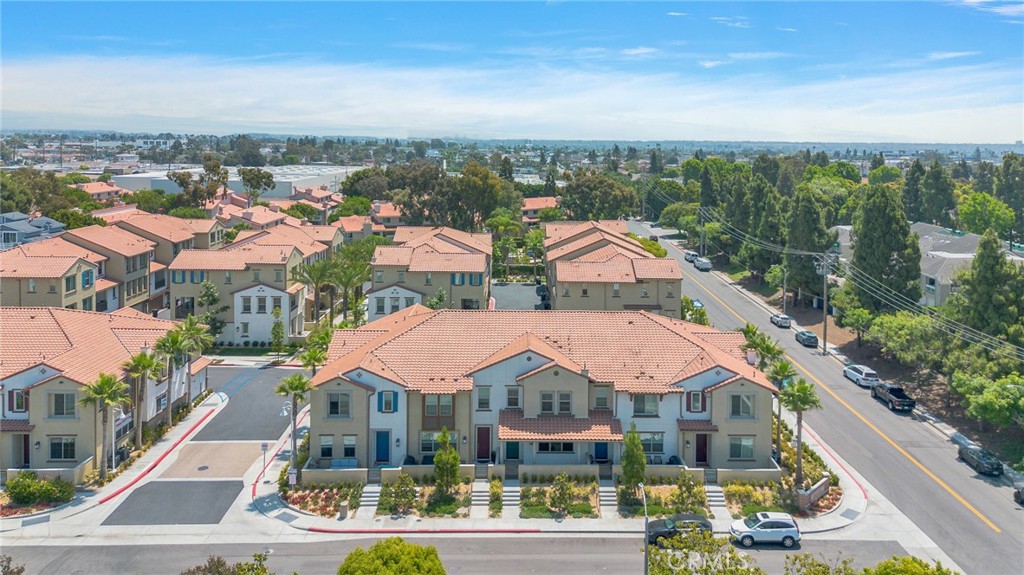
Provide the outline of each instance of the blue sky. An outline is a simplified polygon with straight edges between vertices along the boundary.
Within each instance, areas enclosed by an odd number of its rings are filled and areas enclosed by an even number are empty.
[[[0,47],[2,51],[2,122],[4,128],[102,129],[186,133],[260,132],[422,137],[657,140],[740,140],[1003,143],[1024,139],[1024,3],[999,0],[888,2],[465,2],[361,3],[181,2],[5,2],[0,3]]]

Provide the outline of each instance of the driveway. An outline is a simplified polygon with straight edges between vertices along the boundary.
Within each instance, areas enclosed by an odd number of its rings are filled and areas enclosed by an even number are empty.
[[[102,525],[164,525],[187,524],[218,524],[242,490],[244,484],[240,479],[229,481],[153,481],[135,490],[103,521]]]
[[[209,367],[208,372],[211,387],[216,391],[223,393],[229,397],[228,405],[210,421],[191,441],[255,441],[262,440],[273,441],[280,437],[290,423],[290,418],[280,416],[284,398],[275,394],[274,389],[285,376],[296,373],[296,369],[282,368],[259,368]]]

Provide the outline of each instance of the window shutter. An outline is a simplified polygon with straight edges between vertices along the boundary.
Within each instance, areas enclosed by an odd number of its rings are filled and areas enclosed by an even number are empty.
[[[7,411],[13,411],[15,406],[14,403],[14,390],[8,390],[7,399]]]
[[[705,392],[700,392],[700,411],[705,413],[706,409],[706,401],[707,397]]]
[[[393,391],[392,393],[391,391],[392,396],[392,400],[393,410],[394,413],[398,413],[399,409],[398,408],[398,393],[397,391]]]
[[[377,403],[377,408],[379,413],[383,413],[383,404],[384,406],[383,393],[385,392],[378,392],[377,395],[378,400]]]
[[[686,409],[687,412],[693,412],[692,408],[691,395],[694,392],[688,392],[685,399]]]
[[[28,391],[26,390],[27,391],[23,391],[23,399],[25,411],[28,412],[29,410],[29,403],[30,397]]]

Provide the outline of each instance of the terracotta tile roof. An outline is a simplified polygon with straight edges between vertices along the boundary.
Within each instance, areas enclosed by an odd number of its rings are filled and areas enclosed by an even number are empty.
[[[61,278],[81,259],[71,256],[51,256],[35,257],[27,256],[19,247],[0,252],[0,277],[13,278]]]
[[[573,222],[569,221],[565,222],[553,222],[545,223],[544,227],[546,240],[557,242],[584,232],[595,229],[599,229],[619,235],[624,236],[628,233],[628,225],[626,221],[618,220],[597,220],[599,221]]]
[[[472,374],[525,352],[529,351],[542,356],[551,362],[559,364],[577,373],[583,369],[570,358],[534,334],[527,332],[516,338],[507,345],[496,351],[472,368],[467,374]],[[540,369],[546,365],[539,365]]]
[[[300,221],[284,213],[274,211],[264,206],[254,206],[250,208],[246,208],[230,204],[219,204],[214,209],[219,219],[225,219],[229,220],[232,218],[246,220],[260,226],[266,225],[271,223],[284,221],[290,218],[295,221],[298,225]]]
[[[44,363],[54,368],[71,380],[84,384],[92,383],[101,372],[122,376],[121,363],[140,351],[143,345],[152,346],[158,339],[175,326],[176,322],[131,314],[111,314],[56,308],[0,307],[0,379]],[[33,337],[23,337],[28,332]]]
[[[372,214],[382,218],[386,217],[397,218],[401,218],[401,213],[399,208],[394,203],[385,201],[386,202],[374,202]]]
[[[23,244],[14,249],[19,249],[25,254],[32,257],[65,256],[70,256],[83,259],[95,264],[107,261],[108,257],[68,241],[59,236]]]
[[[104,226],[93,225],[72,230],[65,232],[64,237],[73,243],[77,237],[94,245],[103,247],[121,255],[129,257],[151,252],[156,247],[156,243],[123,229],[113,226],[102,227]]]
[[[479,253],[438,253],[428,246],[421,246],[417,248],[412,248],[404,246],[377,246],[370,266],[394,266],[407,267],[410,272],[464,272],[481,273],[485,271],[487,266],[486,255]]]
[[[241,239],[237,237],[233,243],[223,247],[224,251],[234,251],[250,245],[291,247],[298,248],[304,258],[312,257],[329,250],[327,246],[313,239],[300,228],[289,225],[280,225],[258,231]]]
[[[95,290],[97,294],[108,289],[118,286],[119,282],[103,277],[101,278],[97,278],[95,282]]]
[[[328,225],[315,225],[307,224],[297,228],[316,241],[322,242],[333,243],[340,232],[337,227]]]
[[[545,242],[545,255],[548,261],[555,260],[573,253],[585,250],[584,254],[608,245],[618,246],[621,252],[627,254],[631,253],[638,257],[654,257],[645,250],[639,243],[627,237],[597,229],[592,229],[586,233],[557,240]]]
[[[88,183],[76,184],[75,187],[91,195],[109,194],[111,193],[118,195],[131,192],[129,190],[119,187],[112,182],[90,182]]]
[[[555,283],[570,282],[615,283],[636,283],[636,278],[631,260],[621,256],[605,262],[588,262],[575,260],[569,261],[553,261]]]
[[[473,234],[452,228],[444,227],[402,226],[395,231],[394,244],[410,247],[417,247],[421,245],[429,245],[438,252],[445,253],[481,253],[489,255],[492,253],[492,242],[490,234]]]
[[[622,423],[613,416],[610,410],[590,410],[587,419],[564,415],[544,415],[534,418],[524,418],[522,410],[517,409],[504,409],[499,411],[498,440],[508,441],[623,441]]]
[[[129,205],[120,206],[96,210],[89,212],[90,215],[104,220],[109,224],[113,223],[122,219],[136,215],[144,215],[149,213],[136,208],[134,203]]]
[[[215,227],[219,222],[214,219],[184,219],[180,219],[196,233],[211,233]]]
[[[717,432],[719,427],[708,420],[689,420],[679,419],[677,422],[679,431],[702,432]]]
[[[150,273],[162,270],[167,268],[167,266],[158,262],[154,260],[149,261],[149,269]]]
[[[368,216],[353,215],[351,216],[340,217],[332,226],[340,227],[345,233],[357,233],[362,232],[363,228],[366,223],[372,223],[372,219]]]
[[[34,424],[32,424],[27,420],[4,419],[0,421],[0,431],[7,432],[31,432],[34,428]]]
[[[557,207],[558,202],[556,197],[548,196],[544,197],[538,197],[524,198],[522,210],[525,211]]]
[[[543,343],[578,366],[585,365],[592,381],[613,384],[616,391],[635,393],[681,393],[678,376],[699,356],[704,355],[729,374],[737,374],[767,389],[776,390],[762,373],[746,364],[738,347],[743,341],[743,337],[711,337],[712,329],[644,312],[477,310],[432,310],[416,305],[371,323],[361,329],[336,331],[334,338],[345,340],[330,347],[330,362],[313,381],[318,385],[364,365],[382,365],[396,375],[410,389],[433,393],[450,393],[471,388],[473,371],[488,363],[533,346],[540,355]],[[715,342],[732,347],[719,349]],[[373,336],[359,333],[373,330]]]
[[[258,264],[268,265],[285,264],[297,249],[291,246],[246,244],[229,249],[211,250],[190,249],[181,251],[168,267],[172,270],[245,270],[251,265]]]
[[[201,372],[204,369],[213,364],[213,360],[205,356],[202,356],[195,360],[190,363],[190,374],[194,376]]]
[[[634,271],[638,279],[663,279],[680,280],[683,278],[681,269],[677,261],[673,258],[643,258],[633,260]]]
[[[147,232],[155,236],[173,243],[183,242],[194,238],[194,229],[183,220],[172,216],[158,214],[133,215],[118,221],[115,225],[137,234],[136,230]]]

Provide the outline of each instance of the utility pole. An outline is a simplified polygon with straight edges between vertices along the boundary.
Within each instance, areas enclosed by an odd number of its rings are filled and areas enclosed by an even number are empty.
[[[782,310],[784,316],[787,310],[787,301],[788,299],[787,284],[788,268],[783,267],[784,278],[783,285],[783,308]]]
[[[823,355],[827,356],[827,339],[828,317],[828,274],[829,270],[828,265],[828,252],[823,255],[823,332],[822,343]]]

